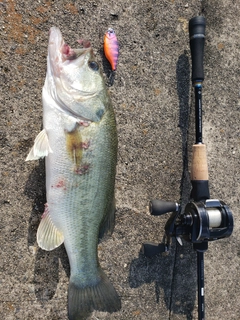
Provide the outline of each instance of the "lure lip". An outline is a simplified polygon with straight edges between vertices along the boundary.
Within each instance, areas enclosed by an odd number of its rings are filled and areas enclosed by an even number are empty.
[[[113,28],[108,28],[108,31],[106,32],[113,34],[111,33],[115,33],[115,32]]]
[[[107,33],[106,31],[105,36],[109,38],[109,39],[113,37],[116,37],[116,34],[113,28],[108,28]]]

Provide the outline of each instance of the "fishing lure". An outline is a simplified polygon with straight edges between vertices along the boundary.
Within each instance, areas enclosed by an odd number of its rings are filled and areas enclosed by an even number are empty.
[[[104,53],[110,64],[113,72],[114,71],[115,71],[117,67],[119,52],[119,45],[115,32],[112,28],[109,28],[107,32],[105,33],[104,38],[104,46],[103,44],[104,49]]]

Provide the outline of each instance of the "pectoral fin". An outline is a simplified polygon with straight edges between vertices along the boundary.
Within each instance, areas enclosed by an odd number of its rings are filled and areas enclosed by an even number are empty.
[[[48,137],[45,129],[43,129],[37,136],[35,139],[34,144],[34,145],[31,149],[26,159],[26,161],[33,160],[37,160],[46,156],[50,153],[52,153],[51,146],[50,148]]]
[[[51,219],[47,205],[46,205],[44,213],[41,221],[37,231],[37,242],[39,246],[43,249],[48,251],[52,250],[56,248],[62,244],[64,240],[64,237],[61,231],[58,230],[53,223]]]

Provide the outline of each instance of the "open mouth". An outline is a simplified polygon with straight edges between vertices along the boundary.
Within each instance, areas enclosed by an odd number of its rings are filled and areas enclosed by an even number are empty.
[[[66,44],[59,29],[55,27],[50,28],[49,39],[49,52],[54,61],[59,63],[60,62],[64,62],[68,60],[70,61],[78,58],[84,54],[88,52],[92,52],[90,41],[86,40],[77,40],[77,42],[83,47],[81,48],[75,49],[71,48],[68,44]],[[56,58],[57,55],[59,57],[55,61],[54,57]]]

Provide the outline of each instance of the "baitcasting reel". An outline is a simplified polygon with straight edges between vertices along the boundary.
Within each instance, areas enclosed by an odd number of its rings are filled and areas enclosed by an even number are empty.
[[[232,234],[233,228],[233,216],[231,211],[225,203],[216,199],[210,199],[206,147],[203,143],[202,138],[202,83],[204,79],[203,66],[203,56],[205,36],[205,18],[202,16],[193,17],[189,22],[190,44],[192,60],[192,81],[195,92],[195,114],[196,142],[193,146],[193,152],[191,170],[191,179],[192,189],[190,198],[191,200],[182,211],[180,204],[173,202],[168,202],[160,200],[156,200],[150,201],[149,210],[152,215],[161,215],[169,212],[173,212],[165,226],[166,243],[155,244],[150,242],[143,243],[141,250],[147,257],[151,257],[159,253],[169,250],[171,237],[175,237],[182,246],[182,239],[192,243],[194,248],[197,252],[198,297],[198,320],[204,320],[205,307],[204,302],[204,259],[203,254],[208,248],[208,242],[228,237]]]
[[[186,206],[183,214],[181,214],[181,207],[178,203],[159,200],[152,200],[149,204],[149,210],[151,215],[159,216],[169,212],[173,212],[171,216],[168,220],[165,226],[165,235],[167,240],[165,244],[156,244],[149,242],[144,243],[142,247],[142,251],[147,257],[151,257],[159,253],[169,251],[170,241],[171,237],[175,237],[181,246],[182,244],[182,238],[187,241],[193,243],[195,251],[196,250],[206,251],[208,246],[208,241],[212,241],[231,236],[233,229],[233,216],[231,211],[225,203],[216,199],[205,199],[207,200],[189,202]]]

